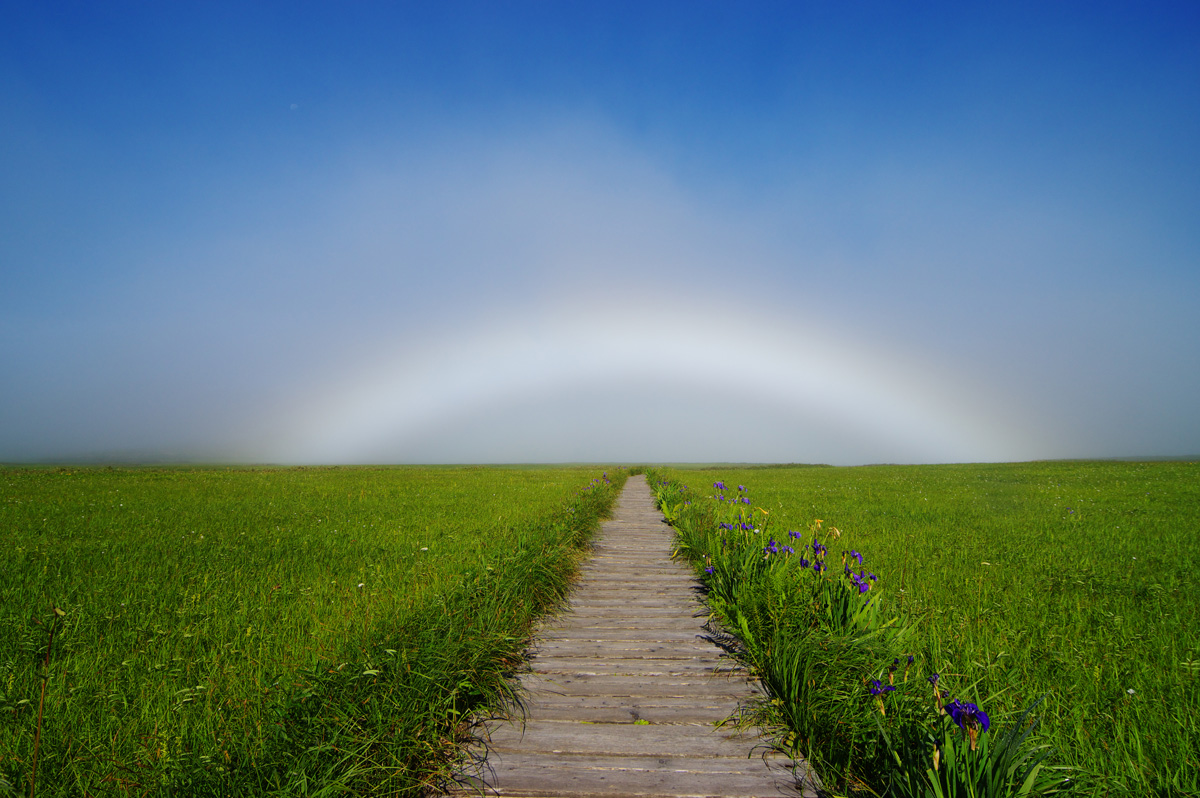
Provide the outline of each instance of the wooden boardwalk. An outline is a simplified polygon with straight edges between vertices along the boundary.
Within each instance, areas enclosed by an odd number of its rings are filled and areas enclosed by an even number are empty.
[[[791,761],[771,756],[761,739],[716,726],[757,689],[714,644],[704,639],[704,615],[689,568],[670,559],[672,532],[656,509],[644,476],[629,479],[610,520],[604,523],[596,539],[594,555],[585,565],[566,612],[543,625],[531,657],[532,672],[521,677],[528,697],[526,722],[492,723],[486,760],[467,776],[463,794],[534,798],[555,796],[577,798],[712,796],[798,796]]]

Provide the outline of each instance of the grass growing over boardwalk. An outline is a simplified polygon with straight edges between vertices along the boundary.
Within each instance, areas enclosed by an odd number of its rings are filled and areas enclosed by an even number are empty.
[[[663,472],[707,496],[715,480],[746,485],[754,506],[769,510],[769,521],[760,515],[764,547],[771,537],[784,544],[789,530],[801,530],[807,540],[814,518],[842,531],[827,556],[839,571],[841,550],[861,552],[867,569],[877,574],[883,614],[895,614],[915,627],[907,650],[962,697],[999,719],[1045,695],[1037,710],[1042,738],[1058,749],[1056,760],[1080,768],[1081,791],[1092,794],[1200,794],[1200,589],[1194,574],[1200,562],[1200,467],[1195,464],[1101,462],[846,468],[797,468]]]
[[[5,469],[0,473],[0,786],[28,794],[42,690],[45,696],[38,751],[37,795],[413,794],[440,775],[457,754],[470,712],[508,700],[504,672],[515,666],[533,619],[559,601],[587,538],[616,495],[624,474],[607,483],[597,469]],[[54,636],[49,669],[44,666],[51,629]]]

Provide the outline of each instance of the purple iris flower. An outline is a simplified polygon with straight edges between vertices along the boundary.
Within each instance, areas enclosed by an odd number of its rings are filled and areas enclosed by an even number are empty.
[[[860,566],[862,565],[863,561],[863,557],[860,553],[855,550],[851,550],[850,556],[856,558]]]
[[[869,689],[871,695],[878,696],[888,692],[894,691],[896,688],[891,685],[882,685],[880,680],[872,680],[872,685]]]
[[[778,552],[778,548],[776,543],[774,539],[770,539],[769,543],[764,549],[764,553],[770,554],[774,554]]]
[[[790,546],[785,545],[781,549],[784,553],[789,554],[794,554],[794,549]]]
[[[801,568],[806,568],[811,564],[805,557],[801,557],[799,562]]]
[[[738,491],[740,492],[744,492],[747,488],[743,485],[738,485]]]
[[[705,572],[710,575],[714,573],[714,567],[710,565],[711,566],[709,566],[705,568]]]
[[[789,537],[799,540],[802,536],[801,532],[793,531],[789,531],[788,534]]]
[[[964,703],[955,699],[945,705],[945,710],[959,727],[968,731],[977,728],[985,733],[990,725],[990,721],[986,713],[973,703]]]
[[[722,491],[726,490],[726,485],[722,482],[718,481],[713,484],[714,489]]]
[[[742,497],[741,501],[746,505],[750,505],[751,503],[750,499],[747,497]]]

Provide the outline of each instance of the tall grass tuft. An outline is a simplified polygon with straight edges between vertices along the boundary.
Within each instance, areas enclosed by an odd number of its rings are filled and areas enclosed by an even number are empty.
[[[45,698],[47,685],[49,681],[54,637],[59,618],[66,614],[59,608],[55,606],[52,610],[47,638],[36,726],[35,731],[33,753],[29,779],[30,783],[29,796],[33,798],[36,792],[36,780]],[[35,623],[42,624],[35,618]]]

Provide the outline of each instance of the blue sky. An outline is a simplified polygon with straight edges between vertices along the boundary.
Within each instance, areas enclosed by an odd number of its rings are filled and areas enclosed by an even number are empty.
[[[921,462],[1200,454],[1200,10],[1192,4],[541,3],[282,4],[4,3],[0,61],[0,461],[91,458],[301,462],[698,461]]]

